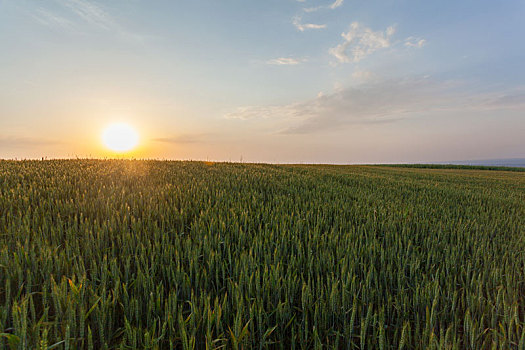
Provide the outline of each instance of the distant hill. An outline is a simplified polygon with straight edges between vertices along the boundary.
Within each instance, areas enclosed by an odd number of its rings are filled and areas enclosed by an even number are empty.
[[[430,164],[419,163],[415,164],[379,164],[375,166],[391,167],[404,168],[411,168],[434,169],[445,169],[480,170],[489,170],[502,171],[521,172],[525,172],[525,167],[513,166],[507,166],[485,165],[472,165],[444,163],[432,163]]]
[[[484,166],[510,167],[520,167],[525,168],[525,158],[509,158],[505,159],[497,159],[475,160],[458,161],[440,162],[435,164],[446,164],[461,165]]]

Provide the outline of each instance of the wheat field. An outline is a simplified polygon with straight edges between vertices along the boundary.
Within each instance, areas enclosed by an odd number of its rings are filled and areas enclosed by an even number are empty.
[[[525,349],[525,176],[523,172],[371,166],[286,165],[130,160],[52,160],[48,161],[0,161],[0,349],[428,349]]]

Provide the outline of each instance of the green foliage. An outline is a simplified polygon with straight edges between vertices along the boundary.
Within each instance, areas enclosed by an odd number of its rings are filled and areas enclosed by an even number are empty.
[[[525,167],[494,166],[470,165],[445,164],[444,164],[390,164],[386,165],[380,165],[378,166],[392,167],[413,168],[436,169],[451,169],[474,170],[485,170],[506,171],[521,172],[525,172]]]
[[[287,349],[331,348],[350,349],[516,349],[525,347],[525,173],[443,169],[423,169],[362,166],[283,166],[256,164],[142,161],[59,160],[55,161],[0,161],[0,349],[256,349],[272,348]]]

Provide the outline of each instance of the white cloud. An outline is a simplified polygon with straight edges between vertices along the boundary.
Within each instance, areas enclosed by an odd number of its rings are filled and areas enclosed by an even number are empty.
[[[330,54],[337,58],[338,61],[346,63],[351,62],[358,62],[367,56],[378,50],[390,47],[391,45],[390,39],[395,32],[395,26],[390,26],[384,31],[374,31],[371,29],[362,25],[358,22],[353,22],[350,26],[349,31],[341,34],[344,40],[344,42],[329,50]]]
[[[326,28],[326,24],[312,24],[309,23],[301,25],[302,28],[306,29],[322,29]],[[300,29],[302,30],[304,29]]]
[[[329,6],[332,9],[334,9],[341,6],[342,5],[344,0],[334,0],[336,1]]]
[[[305,23],[301,23],[302,19],[300,16],[297,16],[293,18],[292,22],[297,29],[302,32],[308,29],[322,29],[326,28],[326,24],[321,24]]]
[[[296,65],[301,63],[305,61],[305,59],[299,59],[284,57],[279,57],[281,58],[277,58],[266,61],[267,64],[274,65]]]
[[[327,6],[320,6],[308,7],[301,9],[306,13],[310,13],[315,12],[322,9],[331,9],[333,10],[343,5],[344,0],[335,0],[333,3]]]
[[[426,40],[424,39],[412,37],[409,37],[405,39],[405,43],[403,44],[407,47],[414,48],[420,48],[422,47],[426,44]]]
[[[315,7],[303,8],[303,11],[307,13],[315,12],[322,8],[322,6],[319,6]]]
[[[292,22],[296,28],[300,31],[304,31],[307,29],[323,29],[327,27],[326,24],[302,23],[302,16],[298,15],[292,18]],[[328,5],[315,6],[309,7],[304,7],[302,10],[303,13],[311,13],[316,12],[323,9],[331,9],[333,10],[343,5],[344,0],[335,0],[332,4]],[[304,0],[296,0],[300,2],[304,2]]]

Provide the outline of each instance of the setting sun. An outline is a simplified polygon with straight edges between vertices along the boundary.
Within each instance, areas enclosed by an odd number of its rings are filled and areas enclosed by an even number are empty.
[[[136,130],[131,126],[125,123],[117,123],[109,125],[103,132],[102,138],[104,145],[109,149],[116,152],[124,152],[129,151],[136,147],[139,140],[139,136]]]

